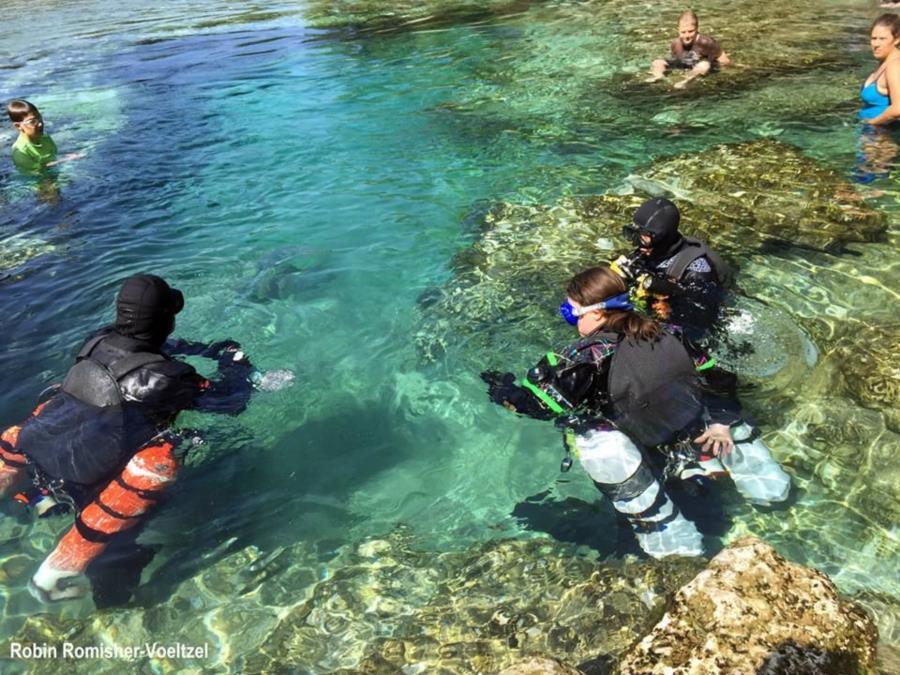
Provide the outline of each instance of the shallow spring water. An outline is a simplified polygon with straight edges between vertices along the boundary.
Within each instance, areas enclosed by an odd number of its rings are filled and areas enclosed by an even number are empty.
[[[145,604],[152,606],[180,582],[228,552],[305,542],[326,563],[342,545],[409,523],[422,547],[452,549],[497,536],[531,536],[512,512],[525,498],[545,490],[594,502],[593,487],[576,475],[558,483],[556,432],[491,409],[473,363],[523,369],[536,357],[533,349],[509,344],[504,354],[481,354],[461,338],[435,360],[423,359],[414,338],[422,319],[421,298],[451,279],[450,258],[477,239],[483,213],[495,202],[551,205],[565,197],[643,187],[627,178],[656,160],[701,152],[716,144],[776,137],[846,176],[858,171],[854,96],[871,65],[865,34],[874,9],[863,2],[802,3],[798,6],[716,0],[700,19],[742,65],[726,79],[683,93],[635,85],[648,60],[664,49],[677,13],[656,18],[655,5],[619,2],[495,4],[490,12],[460,4],[457,12],[415,4],[394,9],[360,4],[341,12],[321,3],[248,6],[242,3],[168,3],[155,10],[133,2],[8,3],[2,11],[2,98],[27,97],[39,106],[61,151],[84,150],[87,158],[64,167],[56,179],[34,183],[5,166],[0,201],[0,309],[7,322],[0,407],[5,424],[26,415],[41,388],[62,376],[82,335],[109,319],[116,283],[129,272],[155,271],[183,289],[188,302],[177,332],[196,339],[237,338],[262,370],[291,369],[295,385],[278,392],[260,392],[248,412],[233,421],[184,415],[182,425],[201,427],[207,438],[148,535],[164,547],[145,576]],[[788,511],[767,513],[731,503],[729,538],[748,531],[762,536],[790,559],[820,567],[877,613],[884,645],[899,643],[896,472],[866,502],[846,493],[874,489],[855,480],[860,467],[884,460],[899,441],[876,411],[816,396],[793,419],[778,418],[775,401],[802,399],[804,383],[793,380],[768,403],[750,394],[779,457],[793,467],[800,496]],[[747,292],[799,320],[816,316],[832,327],[892,325],[896,320],[898,191],[891,177],[878,177],[861,189],[890,224],[884,241],[853,246],[856,255],[751,256],[741,262]],[[68,618],[91,616],[90,603],[43,609],[28,597],[23,585],[65,523],[34,523],[4,506],[0,549],[9,582],[2,588],[0,636],[14,635],[28,615],[42,610]],[[769,34],[770,50],[740,43],[752,31]],[[890,151],[868,148],[870,163],[893,166]],[[600,537],[580,542],[610,553]],[[825,380],[842,374],[815,370]],[[531,527],[554,529],[539,518]]]

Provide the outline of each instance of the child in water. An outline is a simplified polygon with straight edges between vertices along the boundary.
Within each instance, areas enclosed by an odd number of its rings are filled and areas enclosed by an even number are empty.
[[[678,36],[671,44],[671,59],[655,59],[651,66],[651,76],[646,82],[654,82],[663,78],[668,69],[681,69],[690,71],[687,76],[673,86],[682,89],[692,80],[708,73],[720,66],[731,65],[731,60],[714,38],[698,33],[699,22],[696,14],[690,10],[682,13],[678,22]]]
[[[53,166],[63,161],[81,158],[81,153],[70,153],[61,160],[57,159],[57,146],[49,134],[44,133],[44,121],[38,109],[31,103],[23,99],[14,99],[7,104],[7,113],[14,126],[20,133],[12,148],[12,159],[17,168],[24,173],[36,173],[44,168]]]

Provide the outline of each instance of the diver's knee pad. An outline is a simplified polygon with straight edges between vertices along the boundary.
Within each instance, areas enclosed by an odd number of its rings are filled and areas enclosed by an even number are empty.
[[[791,489],[791,479],[772,456],[770,450],[754,428],[745,422],[733,429],[735,447],[731,452],[720,458],[740,493],[749,501],[760,504],[778,503],[787,499]]]

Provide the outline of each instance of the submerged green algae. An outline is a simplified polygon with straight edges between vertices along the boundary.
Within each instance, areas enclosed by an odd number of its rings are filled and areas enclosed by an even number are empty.
[[[399,2],[387,2],[383,0],[345,0],[338,2],[331,0],[311,0],[308,4],[305,15],[310,26],[317,28],[346,28],[367,32],[393,32],[429,28],[494,19],[503,15],[525,11],[533,4],[533,0],[491,0],[487,2],[478,2],[471,0],[456,0],[450,3],[431,0],[424,1],[406,0]]]
[[[695,82],[682,92],[671,89],[680,74],[651,85],[643,83],[652,60],[667,54],[680,10],[650,11],[642,4],[600,1],[580,3],[545,3],[530,10],[527,23],[511,22],[479,34],[484,49],[496,54],[494,59],[471,59],[470,82],[435,110],[435,122],[458,137],[491,145],[494,156],[521,143],[536,144],[577,160],[583,171],[615,170],[641,156],[678,153],[696,147],[698,139],[708,142],[746,138],[748,131],[757,136],[776,136],[792,126],[839,115],[852,116],[858,57],[853,49],[835,49],[833,45],[855,39],[867,29],[845,6],[806,1],[786,6],[779,2],[727,3],[700,11],[701,30],[719,38],[737,65]],[[764,43],[748,37],[765,34]]]

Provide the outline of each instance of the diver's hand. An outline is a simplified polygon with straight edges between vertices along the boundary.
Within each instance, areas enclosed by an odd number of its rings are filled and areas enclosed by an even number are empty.
[[[489,385],[488,392],[490,399],[494,402],[514,412],[538,419],[550,419],[555,416],[536,398],[528,390],[515,384],[515,376],[511,373],[501,373],[497,371],[485,371],[480,374],[481,378]]]
[[[734,448],[734,442],[731,435],[729,426],[725,424],[711,423],[702,435],[693,440],[697,444],[702,444],[701,449],[705,454],[711,452],[714,456],[727,456]]]
[[[481,379],[488,384],[488,393],[491,400],[496,403],[505,407],[509,407],[508,396],[507,396],[511,389],[516,387],[515,382],[515,377],[511,372],[503,373],[491,370],[485,371],[480,374]]]
[[[227,351],[238,351],[241,346],[239,342],[229,339],[224,340],[211,343],[207,346],[201,355],[210,358],[217,358]]]

